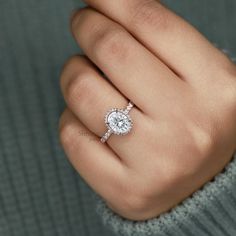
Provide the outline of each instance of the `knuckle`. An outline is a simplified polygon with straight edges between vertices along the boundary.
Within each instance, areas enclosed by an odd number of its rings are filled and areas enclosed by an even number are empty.
[[[99,58],[103,57],[109,59],[118,59],[124,60],[127,54],[128,47],[123,43],[127,38],[127,34],[124,30],[119,27],[107,27],[107,30],[99,32],[94,38],[95,38],[95,42],[93,44],[93,53],[96,58],[99,57]]]
[[[64,90],[67,86],[69,79],[71,79],[71,74],[72,76],[76,73],[73,73],[75,70],[78,71],[78,74],[85,66],[86,68],[87,60],[84,55],[76,55],[71,57],[70,57],[64,64],[60,74],[60,86],[63,92],[64,92]]]
[[[78,75],[77,73],[77,76],[69,81],[65,91],[67,99],[70,104],[75,104],[73,103],[78,102],[78,105],[84,102],[87,98],[91,92],[91,79],[90,81],[91,74],[86,71],[80,71]]]
[[[224,107],[230,112],[233,111],[234,115],[236,111],[236,68],[235,66],[235,70],[233,73],[232,71],[226,72],[227,74],[226,76],[228,80],[227,79],[227,84],[225,81],[224,89],[221,88],[221,90],[223,93],[221,96],[221,102],[223,99],[224,103]]]
[[[77,58],[76,57],[72,57],[68,59],[64,64],[60,74],[60,86],[63,92],[63,88],[64,88],[67,81],[67,72],[70,71],[71,65],[72,67],[77,60]]]
[[[132,13],[131,14],[131,23],[133,26],[137,26],[139,27],[143,25],[149,25],[154,26],[160,30],[165,30],[168,26],[168,20],[169,18],[167,13],[166,15],[166,11],[163,6],[155,1],[151,0],[139,0],[136,4],[135,3],[133,8],[131,8]]]
[[[71,153],[75,151],[76,151],[77,155],[84,154],[86,153],[86,142],[83,141],[86,140],[85,135],[86,137],[90,135],[87,131],[82,129],[78,127],[78,125],[73,118],[71,113],[69,110],[65,110],[61,116],[59,122],[59,140],[63,148]],[[80,147],[78,150],[78,146]]]
[[[126,30],[122,28],[119,24],[114,23],[110,23],[106,21],[94,11],[89,9],[80,12],[78,17],[74,17],[74,23],[72,23],[72,29],[75,35],[82,35],[86,34],[87,42],[88,49],[92,55],[94,57],[98,59],[105,58],[106,60],[112,57],[113,59],[120,58],[124,58],[126,54],[128,47],[123,43],[127,38],[127,34]]]
[[[60,141],[63,147],[69,147],[73,142],[75,135],[75,130],[73,124],[67,121],[66,114],[66,112],[64,112],[61,117],[60,120],[59,131],[60,129],[59,134]]]
[[[225,127],[229,127],[227,126],[233,123],[231,122],[235,123],[236,111],[236,88],[228,87],[230,88],[225,89],[225,90],[219,103],[223,104],[222,105],[222,114],[224,114],[224,118],[223,120],[221,115],[221,117],[218,117],[218,122]]]
[[[63,71],[67,71],[67,69],[72,67],[73,65],[77,65],[80,58],[80,56],[76,55],[71,57],[65,62],[65,63],[63,67]]]
[[[209,128],[198,127],[195,131],[194,135],[195,139],[195,144],[198,155],[199,158],[203,158],[204,159],[210,156],[211,156],[214,151],[217,144],[216,136],[216,132],[217,132],[214,127],[213,122],[212,123],[211,128],[207,127]]]
[[[91,10],[88,8],[84,8],[79,10],[74,13],[71,19],[71,27],[72,31],[76,31],[78,27],[78,24],[80,24],[86,20],[91,14]]]
[[[72,132],[72,129],[70,125],[66,124],[62,127],[61,126],[60,133],[60,141],[62,145],[62,146],[66,147],[64,146],[68,146],[68,144],[69,144],[71,140],[74,140],[71,138],[72,134],[71,136]]]

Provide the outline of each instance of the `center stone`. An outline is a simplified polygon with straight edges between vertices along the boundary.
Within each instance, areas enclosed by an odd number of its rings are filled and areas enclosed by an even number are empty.
[[[113,132],[114,133],[119,135],[122,134],[126,134],[131,130],[132,126],[132,122],[128,114],[123,113],[122,111],[116,110],[109,113],[106,118],[106,122],[109,127]]]

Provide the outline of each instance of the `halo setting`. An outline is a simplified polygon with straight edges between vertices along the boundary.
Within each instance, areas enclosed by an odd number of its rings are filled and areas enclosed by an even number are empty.
[[[128,113],[133,108],[134,104],[131,102],[129,102],[129,103],[126,108],[127,109],[120,109],[114,108],[108,111],[106,115],[105,116],[105,123],[108,130],[107,131],[101,138],[101,142],[105,143],[109,137],[113,134],[118,135],[124,135],[128,134],[131,130],[133,125],[133,122],[131,118]]]
[[[111,109],[107,114],[105,118],[105,122],[108,129],[111,129],[112,133],[116,134],[117,135],[124,135],[130,132],[131,129],[133,124],[131,119],[129,115],[127,114],[125,114],[124,110],[115,109]]]

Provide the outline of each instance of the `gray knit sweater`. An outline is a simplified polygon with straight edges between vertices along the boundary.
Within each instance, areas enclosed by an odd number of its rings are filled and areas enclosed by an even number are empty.
[[[236,154],[235,154],[231,163],[227,165],[224,171],[218,175],[210,182],[204,185],[204,187],[196,192],[176,207],[156,218],[141,222],[130,221],[123,218],[116,214],[105,205],[104,201],[100,200],[97,207],[97,211],[102,217],[104,223],[112,228],[118,235],[137,236],[141,236],[145,235],[152,236],[163,236],[174,235],[178,236],[185,235],[207,236],[211,235],[218,236],[229,235],[236,236],[236,220],[235,216],[236,212]]]
[[[78,0],[0,0],[0,7],[0,236],[105,236],[124,235],[144,236],[148,235],[183,236],[236,236],[236,159],[232,160],[224,172],[218,175],[215,179],[175,208],[159,217],[145,222],[135,222],[126,220],[111,211],[100,198],[96,196],[71,166],[68,161],[58,141],[58,119],[65,106],[59,87],[59,75],[62,65],[68,57],[80,52],[69,31],[69,19],[72,10],[83,4]],[[216,43],[222,48],[227,48],[232,55],[236,55],[236,34],[235,30],[236,18],[236,0],[190,0],[165,0],[163,2],[190,21],[212,41]]]

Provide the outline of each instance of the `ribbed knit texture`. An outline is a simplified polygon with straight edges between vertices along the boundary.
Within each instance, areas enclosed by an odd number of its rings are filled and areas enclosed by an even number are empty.
[[[93,193],[71,166],[58,142],[58,119],[65,106],[59,88],[59,74],[62,66],[68,57],[80,51],[70,34],[69,27],[69,20],[72,9],[82,6],[81,1],[73,0],[0,0],[0,7],[0,236],[110,236],[115,235],[101,224],[100,218],[95,211],[96,204]],[[227,48],[232,54],[236,56],[236,38],[235,27],[236,15],[236,0],[207,0],[203,1],[195,0],[169,0],[164,2],[186,18],[203,32],[210,40],[215,42],[222,48]],[[206,231],[205,235],[217,235],[211,232],[219,231],[218,235],[231,236],[228,225],[232,223],[236,215],[233,207],[225,208],[233,198],[220,199],[222,208],[211,211],[211,205],[205,207],[211,214],[210,219],[221,211],[227,216],[223,218],[225,222],[221,229],[211,227],[207,228],[203,225],[208,219],[208,214],[193,224],[189,235],[203,235],[196,232]],[[172,236],[175,228],[169,225],[168,236]],[[231,190],[235,196],[236,188]],[[227,217],[230,213],[231,220]]]
[[[132,236],[166,236],[170,235],[177,236],[225,236],[229,235],[232,236],[236,235],[236,173],[236,153],[233,161],[228,164],[224,172],[216,176],[213,181],[206,183],[202,189],[197,191],[190,197],[185,200],[180,204],[169,212],[162,214],[158,217],[145,221],[135,221],[127,220],[119,216],[106,206],[105,202],[101,199],[98,200],[97,210],[98,214],[102,216],[104,224],[108,225],[115,232],[119,235]]]

